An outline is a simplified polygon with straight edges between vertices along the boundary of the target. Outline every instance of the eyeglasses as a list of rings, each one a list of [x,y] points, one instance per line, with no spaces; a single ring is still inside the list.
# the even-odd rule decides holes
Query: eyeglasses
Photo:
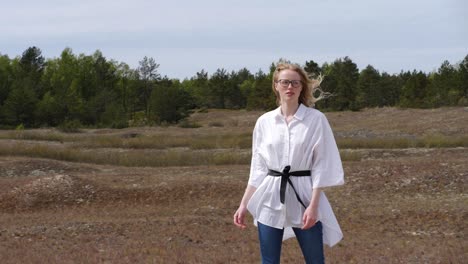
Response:
[[[278,83],[284,88],[288,88],[290,84],[291,84],[293,88],[297,88],[301,86],[301,84],[302,84],[300,80],[293,80],[281,79],[276,82]]]

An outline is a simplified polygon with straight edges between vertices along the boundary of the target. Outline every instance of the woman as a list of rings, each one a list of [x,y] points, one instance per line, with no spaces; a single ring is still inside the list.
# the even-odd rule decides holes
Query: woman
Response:
[[[306,73],[299,65],[279,62],[274,73],[272,87],[277,98],[278,108],[264,114],[258,118],[253,133],[252,160],[248,184],[239,207],[234,215],[234,224],[242,229],[246,228],[245,217],[247,209],[252,215],[259,234],[262,263],[279,263],[280,259],[282,240],[296,236],[307,264],[308,263],[324,263],[323,243],[332,246],[339,242],[343,236],[339,225],[322,188],[344,184],[343,171],[340,157],[332,131],[324,114],[310,107],[320,98],[313,98],[313,92],[318,89],[319,81],[309,79]]]

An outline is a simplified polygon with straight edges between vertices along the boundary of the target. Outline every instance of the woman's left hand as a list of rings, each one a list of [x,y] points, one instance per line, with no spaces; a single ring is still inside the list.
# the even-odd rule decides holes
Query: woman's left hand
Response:
[[[305,211],[303,215],[303,224],[302,229],[305,230],[310,228],[315,225],[315,224],[317,220],[317,208],[315,208],[312,206],[308,206]]]

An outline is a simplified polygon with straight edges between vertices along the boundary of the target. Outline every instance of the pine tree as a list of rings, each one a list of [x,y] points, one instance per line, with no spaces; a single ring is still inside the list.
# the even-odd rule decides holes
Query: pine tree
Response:
[[[357,104],[358,108],[369,107],[384,106],[383,98],[383,94],[381,90],[381,85],[380,81],[381,77],[379,72],[375,68],[370,65],[368,65],[365,69],[361,71],[357,85],[358,93],[356,97]]]

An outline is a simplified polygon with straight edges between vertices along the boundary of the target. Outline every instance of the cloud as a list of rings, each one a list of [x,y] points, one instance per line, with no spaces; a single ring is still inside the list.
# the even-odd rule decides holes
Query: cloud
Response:
[[[365,64],[374,64],[389,72],[410,65],[423,70],[434,67],[434,62],[456,55],[461,58],[465,56],[468,45],[467,19],[461,10],[466,6],[465,1],[448,0],[384,1],[360,0],[279,1],[275,0],[253,1],[242,0],[234,1],[145,1],[103,0],[63,1],[55,0],[33,1],[17,0],[3,3],[0,24],[9,26],[0,27],[0,53],[16,56],[30,46],[35,45],[42,49],[46,57],[57,57],[66,46],[72,48],[75,53],[91,53],[98,49],[107,57],[127,62],[134,67],[143,56],[155,57],[167,74],[177,77],[187,77],[195,74],[196,69],[222,67],[234,70],[245,66],[255,70],[260,66],[265,69],[273,61],[283,56],[301,62],[309,59],[330,61],[347,55]],[[416,55],[422,50],[438,52],[426,52],[424,56]]]

